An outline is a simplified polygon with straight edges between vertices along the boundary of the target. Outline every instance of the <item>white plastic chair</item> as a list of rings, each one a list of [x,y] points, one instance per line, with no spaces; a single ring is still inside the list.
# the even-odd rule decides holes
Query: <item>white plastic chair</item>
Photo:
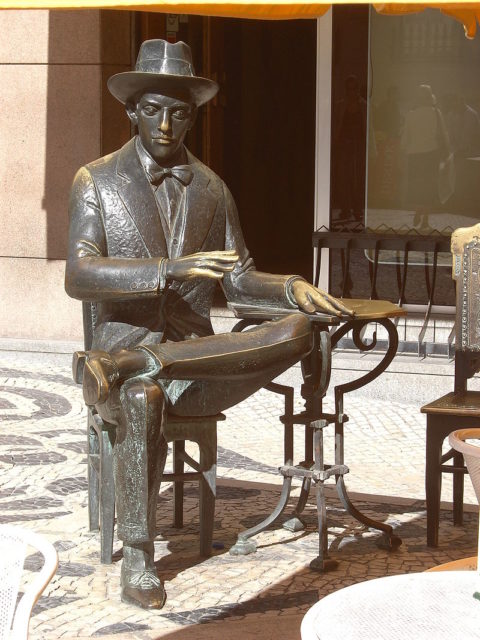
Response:
[[[449,436],[449,442],[452,448],[462,453],[470,476],[477,499],[480,506],[480,441],[480,428],[464,428],[452,432]],[[466,442],[468,440],[476,440],[477,444]]]
[[[477,500],[480,504],[480,432],[480,428],[464,428],[452,432],[449,436],[449,442],[452,448],[462,453],[473,485]],[[480,556],[480,529],[479,531],[478,542],[477,566],[477,582],[478,586],[474,596],[480,600],[480,564],[478,560]],[[476,440],[476,445],[472,442],[467,442],[467,440]],[[480,525],[480,513],[479,515],[479,527]]]
[[[27,638],[31,612],[35,604],[54,574],[58,565],[58,555],[53,545],[40,535],[20,527],[9,525],[0,525],[0,640],[19,640]],[[16,606],[26,553],[29,546],[37,550],[43,555],[44,563],[40,571],[25,586],[23,595]]]

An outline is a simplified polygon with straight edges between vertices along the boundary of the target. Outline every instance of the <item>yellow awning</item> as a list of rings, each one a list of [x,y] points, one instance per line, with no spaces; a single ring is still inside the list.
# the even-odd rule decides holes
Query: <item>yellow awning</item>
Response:
[[[268,19],[289,19],[318,17],[324,14],[332,4],[347,4],[342,0],[332,0],[327,4],[293,0],[276,2],[232,0],[231,2],[190,0],[163,1],[153,0],[0,0],[0,9],[119,9],[163,12],[168,13],[206,15],[224,17]],[[476,1],[466,1],[459,3],[443,2],[427,3],[414,1],[407,3],[394,1],[389,3],[374,3],[375,9],[381,14],[399,15],[421,11],[427,8],[435,8],[461,22],[464,26],[467,37],[474,37],[480,17],[480,3]],[[350,4],[369,4],[363,0],[351,0]]]
[[[422,11],[428,8],[436,8],[446,15],[452,17],[463,24],[465,30],[465,34],[468,38],[472,38],[476,35],[477,25],[480,21],[480,4],[473,2],[451,3],[446,2],[442,3],[413,3],[391,2],[390,3],[374,4],[375,9],[381,14],[399,15]]]

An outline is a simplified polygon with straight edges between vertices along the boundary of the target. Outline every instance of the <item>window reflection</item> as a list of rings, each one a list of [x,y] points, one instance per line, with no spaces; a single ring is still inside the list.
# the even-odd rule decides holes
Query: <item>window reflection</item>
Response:
[[[372,11],[370,17],[370,78],[368,154],[368,184],[365,223],[370,229],[389,228],[400,232],[429,234],[438,232],[447,234],[459,226],[469,226],[477,222],[479,211],[478,183],[480,178],[480,78],[478,71],[480,60],[480,40],[467,41],[461,25],[437,11],[428,10],[423,13],[404,16],[381,16]],[[373,143],[375,147],[372,154],[370,147]]]
[[[435,10],[401,16],[386,16],[364,6],[344,5],[333,11],[331,208],[330,229],[334,231],[361,232],[365,230],[378,234],[441,235],[449,236],[455,228],[474,225],[480,218],[480,59],[480,36],[473,40],[465,38],[462,25]],[[429,267],[432,263],[432,254],[411,251],[409,255],[409,265],[405,296],[409,304],[426,304],[430,296]],[[398,299],[399,275],[405,254],[381,249],[377,289],[379,297],[394,300]],[[369,296],[373,254],[359,249],[353,251],[350,260],[353,277],[352,297]],[[439,256],[435,292],[435,305],[454,306],[454,292],[451,276],[451,254],[445,253]],[[336,295],[340,294],[343,269],[342,257],[333,252],[330,258],[330,291]]]

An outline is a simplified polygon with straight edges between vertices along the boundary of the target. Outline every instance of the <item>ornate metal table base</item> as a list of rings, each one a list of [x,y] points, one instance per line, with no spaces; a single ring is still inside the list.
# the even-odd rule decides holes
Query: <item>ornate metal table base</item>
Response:
[[[375,379],[386,370],[396,353],[398,344],[398,336],[395,325],[389,317],[374,319],[368,318],[351,320],[332,330],[330,335],[326,329],[326,324],[319,319],[313,326],[315,347],[309,357],[302,361],[302,373],[304,381],[301,391],[304,402],[305,410],[299,414],[293,414],[293,402],[291,413],[287,411],[281,419],[285,426],[285,464],[278,469],[284,479],[280,498],[274,510],[264,521],[239,534],[236,544],[230,550],[231,555],[246,555],[256,551],[257,544],[253,537],[277,521],[285,509],[289,500],[293,477],[302,478],[301,492],[292,517],[283,524],[284,528],[294,533],[305,528],[301,515],[304,511],[313,480],[316,492],[319,539],[319,555],[309,564],[312,569],[323,572],[336,568],[338,562],[328,558],[328,545],[325,490],[325,482],[333,477],[338,495],[345,510],[367,528],[374,529],[384,533],[381,546],[390,550],[398,547],[402,542],[390,525],[374,520],[359,511],[349,498],[343,477],[349,470],[344,461],[344,425],[348,420],[343,404],[344,394],[362,387]],[[331,415],[322,411],[322,402],[330,382],[331,364],[331,350],[345,334],[351,331],[354,342],[358,349],[365,352],[373,349],[376,342],[376,331],[370,344],[363,342],[363,333],[367,325],[373,321],[386,329],[388,336],[388,348],[383,358],[371,371],[357,379],[342,385],[336,386],[334,390],[335,410]],[[305,426],[305,461],[293,466],[293,428],[295,424]],[[323,439],[323,429],[330,424],[335,424],[335,460],[333,465],[324,464]],[[243,328],[249,323],[244,320],[238,326]]]

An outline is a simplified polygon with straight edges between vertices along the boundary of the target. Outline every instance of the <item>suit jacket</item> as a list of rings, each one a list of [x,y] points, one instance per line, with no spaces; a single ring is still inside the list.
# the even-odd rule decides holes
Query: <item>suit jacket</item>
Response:
[[[225,275],[222,282],[228,300],[293,308],[286,289],[289,277],[257,272],[244,242],[234,201],[224,182],[212,171],[187,151],[188,160],[193,172],[193,179],[186,188],[186,197],[183,215],[178,215],[171,233],[171,255],[169,255],[154,193],[136,152],[134,137],[121,149],[80,169],[75,177],[71,192],[69,248],[66,273],[66,290],[70,296],[86,301],[96,301],[96,326],[103,325],[104,332],[118,330],[118,322],[123,324],[123,331],[134,333],[140,327],[162,334],[163,339],[178,340],[213,334],[210,312],[215,286],[214,279],[201,278],[180,282],[168,282],[163,288],[159,272],[159,257],[175,258],[201,251],[235,249],[240,257],[233,272]]]

